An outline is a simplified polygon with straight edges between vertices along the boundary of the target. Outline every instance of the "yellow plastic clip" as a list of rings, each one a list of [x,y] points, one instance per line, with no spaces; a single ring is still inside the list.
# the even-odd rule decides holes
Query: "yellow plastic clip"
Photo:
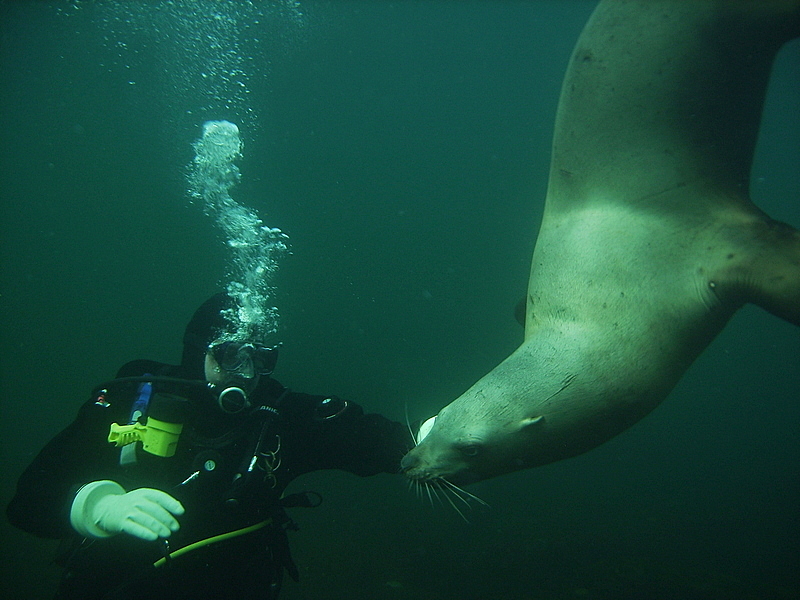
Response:
[[[143,425],[139,423],[128,425],[111,424],[108,441],[120,447],[140,440],[143,444],[142,448],[149,453],[163,457],[170,457],[174,455],[183,424],[169,423],[148,417],[147,424]]]
[[[145,425],[138,423],[127,425],[120,425],[116,423],[112,423],[108,437],[108,442],[113,443],[118,447],[121,447],[137,441],[141,441],[147,428]]]

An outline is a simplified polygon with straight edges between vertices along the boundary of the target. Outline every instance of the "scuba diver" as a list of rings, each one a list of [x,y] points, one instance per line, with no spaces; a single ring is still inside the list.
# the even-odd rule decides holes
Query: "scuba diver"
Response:
[[[298,573],[289,552],[287,529],[297,528],[284,510],[289,507],[318,505],[320,497],[312,492],[284,495],[285,488],[295,477],[319,469],[342,469],[361,476],[399,472],[400,460],[412,443],[406,427],[375,414],[364,414],[360,406],[334,396],[318,396],[293,392],[271,377],[278,348],[262,346],[254,340],[218,340],[225,323],[223,313],[233,305],[230,297],[222,292],[209,299],[196,311],[185,331],[182,362],[177,366],[146,360],[130,361],[119,370],[117,378],[96,388],[73,422],[46,445],[21,476],[6,514],[13,525],[36,536],[62,539],[56,562],[65,568],[56,599],[274,599],[278,595],[285,570],[297,581]]]

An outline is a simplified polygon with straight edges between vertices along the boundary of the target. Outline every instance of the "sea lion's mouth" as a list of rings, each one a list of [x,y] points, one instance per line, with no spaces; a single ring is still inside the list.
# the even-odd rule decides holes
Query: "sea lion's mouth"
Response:
[[[483,479],[470,471],[464,471],[448,473],[417,465],[411,466],[406,466],[403,461],[407,459],[405,457],[401,463],[401,471],[407,478],[416,483],[425,484],[437,484],[441,482],[458,486],[462,486],[471,484]],[[417,460],[413,456],[412,459]]]
[[[451,474],[438,469],[434,468],[432,464],[425,459],[422,452],[416,447],[408,452],[401,460],[401,472],[407,477],[413,481],[424,483],[432,482],[441,479],[450,479]]]

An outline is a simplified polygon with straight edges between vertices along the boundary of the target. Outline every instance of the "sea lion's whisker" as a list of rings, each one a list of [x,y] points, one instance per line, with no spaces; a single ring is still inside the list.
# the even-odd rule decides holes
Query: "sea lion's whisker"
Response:
[[[447,492],[449,491],[454,494],[456,493],[446,487],[439,487],[442,491],[445,498],[451,506],[467,524],[469,521],[462,512],[456,505],[452,500]],[[456,495],[456,496],[463,501],[463,499]]]
[[[422,484],[427,494],[429,500],[432,507],[434,506],[434,504],[431,492],[431,487],[430,485],[426,485]]]
[[[472,507],[469,503],[467,498],[466,498],[460,494],[461,490],[459,488],[448,481],[446,479],[440,478],[438,482],[444,491],[451,494],[457,498],[467,506],[471,509]],[[443,487],[445,485],[448,487]]]
[[[469,498],[488,508],[491,506],[486,502],[482,500],[482,499],[445,479],[440,480],[450,487],[457,496],[461,497],[460,494],[462,494]]]
[[[418,445],[417,437],[414,432],[411,426],[409,418],[408,409],[408,405],[406,401],[405,406],[405,419],[406,425],[413,441],[414,442],[414,446]]]
[[[489,508],[488,503],[447,480],[443,478],[439,477],[429,480],[425,480],[417,479],[409,481],[409,486],[413,486],[418,499],[424,498],[426,495],[432,507],[435,505],[434,499],[443,507],[447,508],[448,503],[466,523],[470,522],[466,516],[464,510],[457,505],[454,498],[463,503],[466,508],[473,509],[472,501]]]
[[[437,500],[441,506],[445,506],[439,494],[439,492],[442,488],[434,482],[432,482],[429,486],[434,496]]]

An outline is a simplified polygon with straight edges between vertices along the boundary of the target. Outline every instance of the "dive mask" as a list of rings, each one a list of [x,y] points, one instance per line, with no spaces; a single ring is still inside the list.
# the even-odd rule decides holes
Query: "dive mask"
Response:
[[[211,349],[211,354],[222,369],[248,379],[252,378],[256,375],[270,375],[274,370],[278,355],[278,346],[267,347],[246,342],[227,341],[214,345]]]
[[[222,383],[212,385],[212,389],[216,392],[218,405],[225,412],[231,414],[239,413],[250,406],[248,397],[257,384],[259,375],[270,375],[273,371],[277,361],[278,347],[266,347],[249,343],[228,341],[211,346],[210,353],[219,366],[228,376]]]

